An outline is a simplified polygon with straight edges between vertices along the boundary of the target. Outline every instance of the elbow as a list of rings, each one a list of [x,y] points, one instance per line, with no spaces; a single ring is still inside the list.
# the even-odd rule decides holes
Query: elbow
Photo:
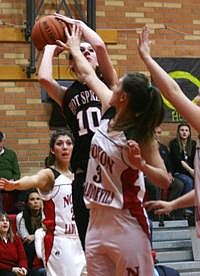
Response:
[[[160,187],[163,189],[168,189],[169,188],[171,183],[171,179],[168,175],[167,173],[165,176],[164,174],[162,181],[160,181]]]
[[[92,42],[92,46],[95,50],[96,51],[106,51],[106,46],[102,38],[98,35],[90,42]]]
[[[97,57],[101,57],[104,56],[105,53],[107,53],[107,51],[105,43],[103,41],[101,42],[102,41],[97,41],[99,42],[95,45],[94,46],[97,56]]]
[[[78,75],[80,80],[90,86],[90,84],[92,81],[92,79],[95,79],[96,75],[95,71],[92,69],[91,70],[83,71],[85,72],[80,72]]]
[[[38,78],[38,80],[40,84],[42,87],[46,87],[48,84],[52,82],[52,80],[50,78],[42,76],[39,75]]]

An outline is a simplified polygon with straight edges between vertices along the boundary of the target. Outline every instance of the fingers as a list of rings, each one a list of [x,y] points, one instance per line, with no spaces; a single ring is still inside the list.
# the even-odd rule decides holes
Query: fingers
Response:
[[[151,43],[151,41],[149,41],[149,36],[150,30],[148,26],[146,25],[145,25],[142,30],[142,31],[138,36],[138,45],[141,45],[148,42],[150,45]]]
[[[65,30],[65,34],[67,38],[68,39],[69,39],[73,36],[74,37],[78,37],[80,38],[82,34],[82,30],[80,26],[79,25],[75,25],[74,23],[74,25],[67,27],[65,27],[64,32]]]
[[[169,211],[164,208],[159,208],[161,209],[156,209],[154,212],[154,214],[159,216],[160,215],[170,215],[170,211]]]
[[[130,149],[132,153],[136,154],[140,154],[140,149],[139,145],[136,141],[132,140],[128,140],[127,143],[127,147],[128,145],[129,151]]]
[[[73,19],[70,18],[65,16],[58,13],[54,13],[54,14],[57,19],[62,21],[66,23],[73,24],[74,22],[73,23]]]
[[[150,210],[152,210],[154,205],[155,205],[156,201],[146,201],[148,202],[144,202],[144,204],[143,204],[145,208],[145,209]]]
[[[144,206],[146,209],[151,211],[152,210],[157,209],[162,207],[162,201],[158,200],[159,201],[148,201],[144,203]]]
[[[135,146],[139,144],[134,140],[128,140],[127,143],[128,146]]]
[[[56,40],[57,45],[63,48],[64,49],[66,49],[66,44],[60,40]]]
[[[147,40],[149,36],[149,29],[147,25],[145,25],[143,29],[143,36],[145,40]]]
[[[63,49],[65,49],[70,50],[68,49],[75,47],[73,46],[78,46],[79,48],[80,41],[82,34],[82,30],[80,26],[74,24],[74,25],[66,27],[65,26],[65,30],[64,28],[66,38],[66,42],[64,42],[60,40],[56,40],[57,45],[61,47]]]
[[[159,200],[157,201],[149,201],[144,203],[145,210],[146,208],[148,212],[149,211],[150,211],[154,210],[154,214],[156,215],[169,214],[171,212],[171,208],[167,205],[169,204],[163,201]]]
[[[0,189],[4,189],[5,184],[5,182],[6,184],[5,179],[1,178],[0,181]]]
[[[10,181],[6,179],[2,178],[0,180],[0,189],[6,190],[7,191],[11,191],[15,189],[15,185],[14,181]]]

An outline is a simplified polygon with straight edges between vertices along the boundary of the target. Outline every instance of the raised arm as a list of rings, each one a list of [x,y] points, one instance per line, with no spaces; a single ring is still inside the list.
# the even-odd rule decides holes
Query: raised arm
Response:
[[[100,71],[102,74],[106,84],[108,85],[108,87],[112,89],[112,88],[116,83],[118,79],[117,76],[116,72],[113,66],[110,58],[105,44],[101,37],[93,30],[83,22],[83,21],[70,18],[59,14],[55,14],[57,18],[69,24],[74,25],[74,24],[81,27],[83,39],[87,42],[91,44],[91,45],[95,50],[97,57],[98,62]]]
[[[154,61],[150,54],[149,29],[145,26],[142,32],[139,36],[138,45],[138,51],[142,59],[150,73],[152,78],[154,82],[166,99],[170,101],[180,114],[200,133],[200,108],[191,102],[185,95],[177,83]]]
[[[0,189],[3,189],[7,191],[20,190],[27,190],[33,188],[38,188],[42,191],[44,192],[48,192],[53,188],[54,182],[54,176],[51,170],[47,168],[48,169],[43,169],[36,174],[31,176],[25,176],[20,179],[15,181],[9,180],[2,178],[0,180]]]
[[[62,105],[62,101],[66,90],[66,87],[64,87],[60,86],[58,82],[53,78],[53,58],[55,54],[56,51],[59,51],[59,47],[56,45],[46,45],[44,48],[38,72],[38,80],[41,86],[45,89],[49,96],[51,98],[55,101],[60,105]]]
[[[76,71],[78,76],[81,81],[87,84],[92,91],[97,95],[100,100],[102,104],[102,112],[104,112],[109,106],[109,102],[112,95],[112,91],[98,78],[94,70],[90,64],[81,52],[80,50],[80,46],[81,30],[79,26],[73,25],[71,28],[71,35],[69,32],[67,28],[65,28],[66,38],[67,36],[67,41],[68,42],[64,43],[60,41],[57,41],[59,45],[68,50],[69,50],[73,57],[74,63],[75,61]]]

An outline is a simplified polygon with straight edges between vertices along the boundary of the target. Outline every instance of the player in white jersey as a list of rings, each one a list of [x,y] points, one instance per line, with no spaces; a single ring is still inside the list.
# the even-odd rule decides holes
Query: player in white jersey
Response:
[[[37,188],[43,200],[44,208],[43,207],[44,218],[43,222],[44,226],[45,234],[43,238],[42,251],[42,258],[46,268],[47,276],[79,276],[84,274],[86,264],[84,252],[81,245],[74,218],[72,200],[72,189],[71,184],[73,180],[73,174],[69,171],[69,166],[73,145],[71,137],[65,130],[63,130],[53,133],[50,142],[50,154],[46,165],[52,165],[32,176],[26,176],[16,181],[11,181],[4,179],[1,180],[1,187],[3,186],[7,190],[12,190],[14,189],[23,190],[35,187]]]
[[[152,258],[147,217],[142,203],[144,192],[144,186],[143,173],[161,188],[166,188],[169,184],[169,179],[162,159],[159,154],[158,146],[153,137],[154,129],[161,123],[163,112],[163,105],[161,97],[155,88],[151,87],[148,78],[139,73],[131,73],[124,76],[112,92],[97,76],[94,71],[79,49],[81,31],[79,27],[72,26],[70,34],[66,28],[67,43],[58,42],[62,46],[69,50],[79,70],[82,81],[88,85],[100,99],[104,110],[111,106],[104,115],[99,127],[95,133],[92,140],[85,186],[85,202],[90,211],[90,216],[86,239],[86,248],[87,268],[89,276],[123,276],[127,275],[153,276],[153,262]]]

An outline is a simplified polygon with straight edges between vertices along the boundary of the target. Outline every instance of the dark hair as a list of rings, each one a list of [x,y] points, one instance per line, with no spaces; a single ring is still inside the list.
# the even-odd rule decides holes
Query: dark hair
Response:
[[[135,118],[130,122],[128,134],[129,132],[128,139],[134,139],[139,142],[140,141],[145,141],[153,137],[155,127],[159,126],[162,122],[164,115],[164,107],[162,98],[160,94],[156,88],[151,85],[149,79],[144,74],[140,73],[129,73],[125,75],[122,81],[122,87],[123,91],[127,93],[128,97],[128,107],[129,111],[135,114]]]
[[[25,202],[24,206],[23,213],[22,217],[24,218],[26,229],[27,229],[29,234],[34,234],[36,229],[42,227],[42,211],[41,209],[38,215],[38,224],[33,226],[31,220],[32,215],[31,210],[28,204],[28,202],[30,194],[34,193],[38,193],[39,192],[35,189],[29,189],[26,195]]]
[[[53,150],[55,143],[59,136],[64,136],[66,135],[70,137],[73,143],[74,143],[74,139],[72,134],[70,130],[68,129],[59,129],[52,132],[49,144],[50,150],[49,154],[45,159],[45,167],[48,167],[54,164],[55,160],[55,156],[56,155],[52,154],[51,150]]]
[[[182,126],[184,126],[188,127],[190,134],[188,137],[186,144],[185,151],[187,152],[188,156],[191,156],[192,148],[193,144],[192,143],[191,133],[191,129],[190,125],[186,122],[182,122],[178,125],[177,130],[176,136],[178,143],[179,147],[179,151],[181,152],[185,149],[183,149],[183,144],[181,140],[179,131]]]
[[[5,135],[1,130],[0,132],[0,141],[4,140],[5,139]]]

